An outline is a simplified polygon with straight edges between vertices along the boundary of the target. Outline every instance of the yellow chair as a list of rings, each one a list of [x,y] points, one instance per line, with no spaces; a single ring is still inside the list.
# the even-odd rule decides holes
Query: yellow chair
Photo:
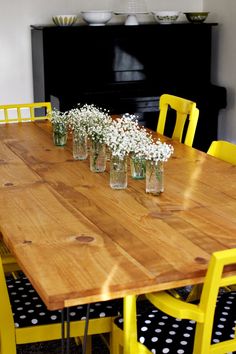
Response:
[[[1,232],[0,234],[0,257],[2,257],[3,266],[4,270],[5,273],[9,273],[14,272],[20,270],[20,268],[17,263],[13,255],[12,255],[7,247],[1,238]]]
[[[51,102],[38,102],[36,103],[16,104],[0,105],[0,123],[5,123],[3,124],[31,121],[50,119],[48,117],[52,111]],[[20,269],[15,259],[6,246],[0,236],[0,255],[2,259],[4,270],[7,273],[16,271]]]
[[[236,165],[236,144],[226,141],[220,140],[218,141],[212,141],[212,142],[207,152],[208,154],[212,156],[220,159],[231,164]],[[236,289],[236,288],[235,284],[234,286],[230,287],[232,289]]]
[[[184,145],[192,146],[196,130],[199,115],[199,111],[197,107],[195,102],[179,97],[167,94],[163,94],[160,98],[159,106],[160,112],[157,127],[157,133],[164,134],[165,129],[166,125],[166,121],[168,116],[168,109],[170,108],[176,111],[175,125],[172,134],[172,138],[181,142],[184,134]],[[192,289],[187,296],[185,300],[188,302],[194,301],[198,298],[201,291],[201,286],[193,286]],[[177,289],[173,289],[169,292],[175,297],[180,298],[181,296]]]
[[[165,131],[166,123],[167,125],[168,109],[170,108],[175,111],[175,123],[172,135],[173,139],[182,142],[182,140],[184,135],[184,141],[183,141],[185,145],[192,146],[195,134],[198,121],[199,113],[196,103],[186,99],[172,95],[167,94],[163,94],[160,98],[159,106],[160,110],[157,127],[157,132],[163,135]],[[198,286],[194,286],[191,291],[185,300],[189,302],[197,299],[202,288]],[[179,298],[182,296],[178,294],[178,289],[173,289],[169,292],[175,297]]]
[[[230,353],[236,350],[235,326],[236,320],[236,291],[225,292],[221,289],[236,283],[235,267],[236,263],[236,249],[231,249],[213,253],[210,260],[199,304],[192,304],[184,302],[173,297],[164,291],[153,293],[146,295],[148,301],[144,310],[139,312],[136,318],[136,296],[127,296],[124,302],[124,325],[121,318],[117,318],[113,324],[112,338],[113,354],[118,354],[120,346],[126,345],[125,354],[169,353],[188,354],[217,354]],[[231,267],[232,271],[230,275],[224,276],[223,272],[225,267]],[[139,304],[137,301],[137,306],[139,310]],[[122,329],[124,326],[124,333]]]
[[[210,155],[230,163],[236,165],[236,144],[231,143],[231,142],[219,140],[220,141],[213,141],[210,146],[207,152]]]
[[[0,294],[1,298],[0,305],[0,354],[17,354],[16,345],[37,342],[60,339],[62,334],[61,331],[61,315],[60,311],[48,311],[39,296],[36,292],[27,278],[23,275],[15,279],[11,275],[6,277],[3,270],[1,259],[0,260]],[[105,302],[90,304],[90,317],[88,329],[88,333],[89,337],[94,334],[110,333],[114,316],[118,315],[122,306],[122,300],[115,300]],[[85,322],[84,318],[86,314],[87,305],[71,307],[69,310],[70,324],[70,337],[83,337],[84,333]],[[89,353],[92,347],[88,346],[86,352]]]
[[[52,110],[51,103],[49,102],[38,102],[36,103],[16,104],[0,105],[0,123],[7,123],[20,122],[40,120],[49,119],[47,114],[50,114]]]
[[[157,127],[157,132],[163,135],[166,124],[166,120],[168,115],[168,109],[170,108],[176,111],[176,120],[172,136],[172,138],[181,142],[184,134],[185,135],[184,140],[184,144],[189,145],[187,146],[192,146],[197,125],[199,115],[199,111],[197,107],[196,108],[196,103],[186,99],[179,97],[167,94],[163,94],[160,98],[159,106],[160,110]],[[185,127],[187,123],[188,119],[188,125],[186,131],[186,136],[185,133]]]

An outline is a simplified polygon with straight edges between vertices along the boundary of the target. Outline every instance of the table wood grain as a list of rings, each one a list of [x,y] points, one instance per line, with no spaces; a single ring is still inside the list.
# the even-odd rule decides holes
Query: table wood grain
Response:
[[[145,193],[145,181],[128,178],[128,188],[124,190],[112,190],[109,185],[109,162],[105,173],[92,173],[89,169],[89,161],[74,161],[72,155],[71,138],[66,147],[57,147],[53,145],[50,124],[46,122],[0,125],[0,228],[5,242],[12,252],[42,298],[48,308],[52,310],[79,304],[122,297],[131,294],[139,294],[202,282],[212,252],[219,250],[236,247],[236,167],[226,163],[188,146],[162,138],[172,143],[175,150],[173,156],[165,165],[165,191],[159,196],[153,196]]]

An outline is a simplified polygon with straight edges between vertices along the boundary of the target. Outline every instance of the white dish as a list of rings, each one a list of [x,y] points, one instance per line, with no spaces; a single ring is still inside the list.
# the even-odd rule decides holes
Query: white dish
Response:
[[[112,18],[113,12],[111,11],[95,10],[93,11],[82,11],[81,14],[85,22],[92,26],[103,26]]]

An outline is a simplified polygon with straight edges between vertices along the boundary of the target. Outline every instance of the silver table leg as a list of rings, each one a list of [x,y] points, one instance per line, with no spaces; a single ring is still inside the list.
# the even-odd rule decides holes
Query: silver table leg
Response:
[[[62,309],[61,312],[61,353],[64,354],[69,354],[70,352],[70,323],[69,312],[69,308],[66,308],[66,353],[65,350],[65,309]],[[86,316],[85,327],[84,332],[83,343],[82,354],[86,354],[87,338],[89,321],[90,305],[90,304],[87,305]]]
[[[61,353],[64,354],[69,354],[70,350],[70,325],[69,312],[69,308],[66,308],[66,310],[64,309],[61,310]],[[65,347],[65,310],[66,312],[66,348]],[[65,352],[65,348],[66,350]]]
[[[87,337],[88,332],[89,318],[90,308],[90,304],[87,304],[86,319],[84,333],[83,343],[83,347],[82,354],[86,354]]]
[[[64,313],[64,309],[62,309],[61,312],[61,353],[64,354],[65,352],[65,328]]]

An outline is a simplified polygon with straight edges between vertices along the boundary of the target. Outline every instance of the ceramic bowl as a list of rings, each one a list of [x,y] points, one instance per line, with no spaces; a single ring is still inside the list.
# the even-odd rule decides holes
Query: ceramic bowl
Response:
[[[184,13],[188,21],[192,23],[203,23],[206,19],[208,16],[209,12],[186,12]]]
[[[55,25],[62,26],[69,26],[73,25],[76,21],[77,19],[77,15],[55,15],[51,17]]]
[[[155,17],[160,24],[171,24],[175,22],[179,18],[180,12],[178,11],[154,11],[152,12]]]
[[[104,25],[112,18],[113,12],[111,11],[105,11],[99,10],[101,11],[82,11],[81,14],[85,22],[92,26],[100,26]]]

